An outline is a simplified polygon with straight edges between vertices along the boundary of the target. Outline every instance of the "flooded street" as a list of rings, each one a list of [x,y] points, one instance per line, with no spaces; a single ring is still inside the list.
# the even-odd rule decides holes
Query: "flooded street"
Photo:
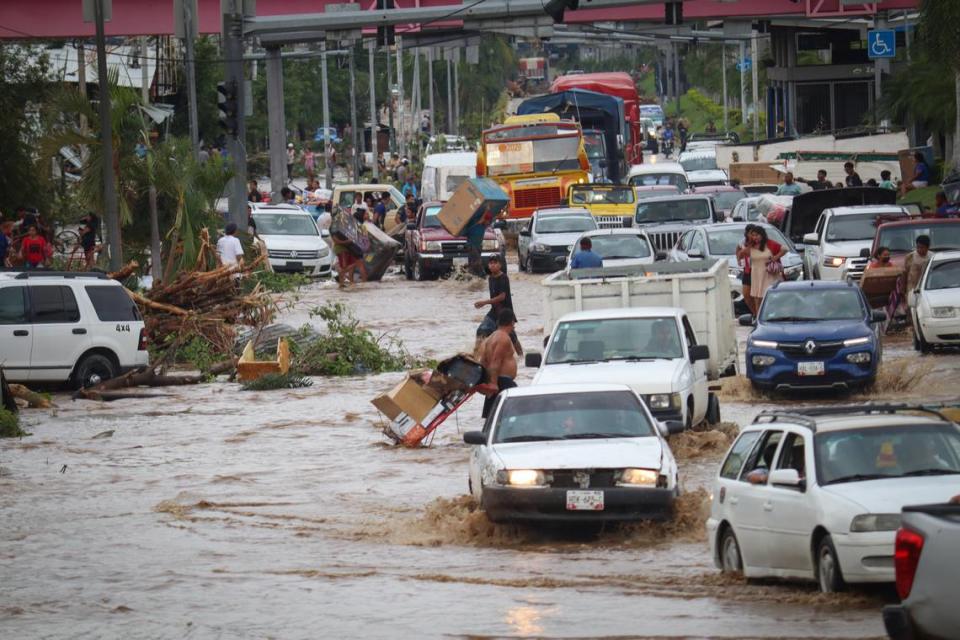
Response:
[[[475,398],[439,429],[429,449],[393,448],[379,431],[385,424],[369,400],[402,378],[396,373],[364,377],[314,378],[313,388],[252,393],[231,382],[153,390],[157,397],[112,402],[72,401],[67,393],[54,394],[55,410],[25,410],[22,422],[32,437],[0,442],[0,568],[2,575],[0,638],[288,638],[421,637],[884,638],[880,607],[892,597],[887,591],[855,589],[842,595],[822,596],[812,584],[752,583],[720,576],[710,558],[703,527],[710,483],[729,440],[722,434],[682,434],[675,441],[684,493],[675,522],[568,535],[519,527],[491,525],[466,496],[468,450],[460,435],[479,426],[480,401]],[[278,320],[296,326],[311,322],[310,309],[332,300],[344,301],[374,333],[394,333],[413,354],[435,359],[472,349],[475,329],[484,314],[471,303],[487,296],[483,281],[410,282],[392,274],[385,280],[340,293],[333,282],[319,282],[300,290]],[[917,356],[907,338],[895,337],[887,344],[883,374],[869,400],[951,397],[960,360],[956,354]],[[543,338],[541,276],[519,274],[510,265],[520,339],[528,350],[538,350]],[[756,395],[744,380],[728,380],[721,397],[723,421],[744,425],[762,408],[784,404],[783,397]],[[801,402],[869,399],[801,397]],[[529,383],[533,370],[521,368],[519,384]]]

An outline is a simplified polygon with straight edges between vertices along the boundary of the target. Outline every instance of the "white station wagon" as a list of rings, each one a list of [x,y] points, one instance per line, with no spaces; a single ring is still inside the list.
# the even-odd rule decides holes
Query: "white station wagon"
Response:
[[[670,429],[683,429],[680,423],[666,425],[655,420],[637,394],[623,384],[560,384],[509,389],[500,394],[497,404],[488,416],[483,430],[464,433],[464,442],[474,445],[470,458],[470,490],[492,521],[594,522],[668,518],[672,514],[673,502],[679,490],[677,465],[665,438]]]
[[[848,583],[894,582],[894,542],[904,504],[947,502],[960,484],[960,427],[931,409],[901,405],[863,405],[848,407],[799,408],[793,413],[774,411],[761,413],[739,436],[729,450],[715,484],[707,532],[715,563],[724,572],[742,573],[747,576],[816,579],[823,592],[839,591]]]

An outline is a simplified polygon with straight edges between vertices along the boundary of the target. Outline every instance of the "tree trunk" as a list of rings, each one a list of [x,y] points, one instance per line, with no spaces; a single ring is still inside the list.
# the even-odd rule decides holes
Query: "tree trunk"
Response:
[[[151,249],[151,274],[153,278],[155,286],[160,284],[162,277],[161,244],[159,228],[157,204],[157,192],[156,187],[151,180],[148,197],[149,201],[150,227]]]
[[[951,156],[951,164],[954,169],[960,167],[960,68],[955,73],[955,84],[956,102],[957,106],[955,114],[955,128],[953,150]]]

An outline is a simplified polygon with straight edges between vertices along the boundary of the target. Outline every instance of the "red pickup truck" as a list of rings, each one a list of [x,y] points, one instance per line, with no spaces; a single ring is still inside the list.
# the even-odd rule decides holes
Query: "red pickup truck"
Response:
[[[452,235],[441,225],[438,214],[444,203],[437,201],[423,202],[418,211],[416,221],[408,220],[405,235],[404,270],[407,278],[420,281],[440,276],[451,271],[454,266],[466,266],[468,261],[467,241],[465,237]],[[482,258],[485,260],[495,255],[499,255],[505,266],[505,243],[497,226],[499,222],[486,229],[482,249]]]

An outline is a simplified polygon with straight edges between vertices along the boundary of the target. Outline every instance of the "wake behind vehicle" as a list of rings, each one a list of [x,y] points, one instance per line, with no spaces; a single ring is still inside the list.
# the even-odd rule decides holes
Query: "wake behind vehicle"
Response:
[[[724,572],[742,573],[748,578],[771,577],[816,580],[822,592],[840,591],[849,583],[890,583],[894,581],[894,541],[903,506],[915,503],[918,495],[931,502],[944,501],[955,494],[960,473],[960,427],[930,409],[903,405],[879,405],[804,407],[763,412],[742,431],[730,448],[715,481],[707,534],[715,564]]]
[[[597,225],[593,216],[583,208],[560,208],[538,209],[518,235],[518,263],[521,271],[530,271],[534,273],[541,271],[552,272],[564,268],[571,248],[583,232],[596,229]]]
[[[502,392],[482,431],[466,432],[463,440],[470,445],[469,487],[489,519],[495,522],[534,521],[577,523],[669,518],[679,489],[677,466],[665,437],[672,428],[654,420],[640,398],[624,384],[575,384],[530,386]]]
[[[882,346],[877,325],[887,319],[883,310],[871,310],[862,291],[851,283],[803,282],[780,282],[769,289],[764,297],[753,331],[749,335],[746,354],[747,376],[755,387],[765,389],[827,388],[847,389],[871,384],[876,378],[882,355]],[[753,324],[750,316],[740,316],[741,325]]]
[[[466,237],[451,235],[441,224],[438,215],[443,205],[443,202],[424,202],[418,212],[417,221],[407,221],[404,242],[404,271],[407,278],[419,281],[435,278],[450,272],[455,267],[465,267],[468,263],[469,256]],[[485,261],[494,256],[500,256],[506,265],[504,257],[505,248],[496,229],[488,227],[485,232],[482,247],[481,258]]]
[[[929,263],[914,294],[911,310],[913,318],[914,348],[921,353],[929,352],[934,346],[960,346],[960,251],[948,251],[933,254]]]

